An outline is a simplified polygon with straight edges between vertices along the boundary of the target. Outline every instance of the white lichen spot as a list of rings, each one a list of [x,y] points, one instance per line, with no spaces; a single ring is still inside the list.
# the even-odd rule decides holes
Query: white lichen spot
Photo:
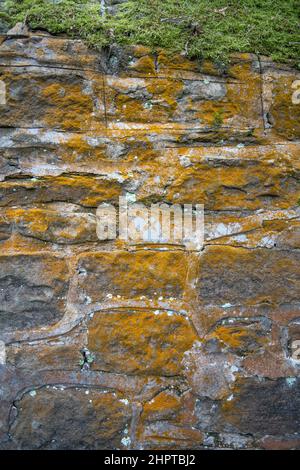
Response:
[[[5,343],[2,341],[0,341],[0,363],[1,365],[5,365],[6,361],[6,350]]]
[[[136,202],[136,195],[133,193],[127,192],[125,195],[126,199],[128,203],[132,203]]]
[[[276,241],[274,237],[268,236],[264,237],[263,237],[260,242],[260,246],[267,248],[272,248],[274,246],[275,242]]]
[[[131,443],[131,441],[130,437],[123,437],[121,441],[121,442],[125,447],[129,447]]]
[[[287,379],[286,377],[286,382],[289,387],[291,387],[296,383],[297,379],[294,377],[288,377]]]
[[[185,156],[181,156],[179,159],[181,166],[184,166],[182,167],[186,168],[192,165],[192,164],[189,158]]]
[[[126,406],[130,403],[129,402],[127,399],[120,399],[120,402],[124,403]]]
[[[246,235],[242,234],[238,235],[237,235],[233,237],[235,241],[240,242],[246,242],[248,240]]]
[[[35,397],[36,396],[36,392],[37,391],[33,390],[29,392],[29,394],[31,397]]]
[[[226,308],[224,309],[232,307],[232,304],[228,303],[226,303],[222,305],[222,308]]]

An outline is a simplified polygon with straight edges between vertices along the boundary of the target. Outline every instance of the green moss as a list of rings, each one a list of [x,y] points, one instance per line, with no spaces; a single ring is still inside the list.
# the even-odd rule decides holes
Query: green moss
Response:
[[[213,124],[212,122],[213,127],[218,128],[222,126],[223,122],[223,115],[224,111],[222,110],[214,112],[213,117]]]
[[[104,15],[100,13],[100,1],[81,0],[7,0],[5,9],[13,22],[26,20],[32,29],[43,28],[54,34],[65,33],[72,37],[80,37],[90,45],[99,48],[114,42],[121,44],[141,44],[156,48],[162,47],[174,52],[184,52],[190,57],[211,59],[224,62],[232,52],[252,52],[270,56],[275,60],[281,61],[292,60],[295,65],[299,63],[299,22],[300,4],[299,0],[152,0],[132,0],[120,5],[117,14],[113,16],[107,11]]]

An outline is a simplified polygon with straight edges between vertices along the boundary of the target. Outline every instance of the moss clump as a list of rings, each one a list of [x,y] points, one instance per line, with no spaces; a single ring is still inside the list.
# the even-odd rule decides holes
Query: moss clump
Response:
[[[72,37],[80,37],[90,45],[99,48],[114,42],[121,44],[143,44],[154,49],[161,47],[174,52],[185,52],[188,57],[205,58],[224,62],[232,52],[253,52],[271,56],[275,60],[285,61],[291,59],[296,66],[299,61],[299,22],[300,4],[298,0],[146,0],[131,0],[118,6],[116,14],[112,15],[109,8],[101,13],[100,1],[84,0],[7,0],[5,4],[5,10],[13,22],[26,20],[31,28],[43,28],[54,34],[65,33]]]

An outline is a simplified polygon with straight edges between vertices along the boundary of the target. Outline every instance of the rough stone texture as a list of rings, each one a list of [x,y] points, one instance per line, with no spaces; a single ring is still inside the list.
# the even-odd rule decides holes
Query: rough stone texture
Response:
[[[191,348],[197,337],[187,319],[180,315],[163,311],[156,310],[152,312],[113,312],[96,312],[89,326],[88,348],[95,353],[95,360],[91,369],[96,369],[117,372],[164,376],[180,375],[182,371],[182,360],[184,352]]]
[[[130,406],[123,402],[121,396],[111,392],[81,387],[68,388],[59,385],[51,387],[47,386],[28,392],[15,403],[15,415],[10,427],[11,438],[17,449],[102,449],[122,447],[121,441],[126,435],[130,418]]]
[[[66,301],[66,296],[68,288],[68,268],[65,261],[52,255],[30,255],[20,254],[14,256],[4,255],[0,257],[0,313],[1,333],[9,330],[39,326],[55,323],[64,315],[64,309]]]
[[[300,449],[299,384],[300,358],[299,260],[300,237],[299,202],[299,170],[300,106],[292,103],[293,82],[300,79],[300,73],[286,65],[273,63],[269,58],[248,54],[234,55],[225,71],[206,61],[200,64],[179,55],[171,57],[160,50],[155,54],[143,46],[126,49],[112,47],[110,53],[90,51],[82,42],[18,29],[0,37],[1,80],[5,87],[6,103],[0,105],[0,449],[170,449],[225,448]],[[188,251],[182,244],[128,243],[118,240],[99,241],[96,234],[96,209],[101,202],[117,204],[120,195],[149,205],[156,202],[205,204],[205,241],[203,250]]]

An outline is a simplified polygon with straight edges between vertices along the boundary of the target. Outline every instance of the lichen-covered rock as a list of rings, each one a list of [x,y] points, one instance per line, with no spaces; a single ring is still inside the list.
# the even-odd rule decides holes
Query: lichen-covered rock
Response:
[[[200,259],[200,270],[198,284],[199,300],[205,304],[232,306],[271,303],[276,304],[297,302],[300,284],[299,273],[299,252],[290,253],[286,251],[271,251],[264,249],[248,250],[248,249],[225,246],[214,246],[206,249]]]
[[[260,350],[272,339],[269,337],[271,329],[271,321],[266,318],[254,318],[250,319],[236,318],[229,318],[220,321],[207,337],[207,341],[218,345],[221,350],[229,351],[243,356]]]
[[[180,251],[163,252],[151,251],[138,251],[134,252],[120,251],[113,252],[86,253],[79,258],[77,270],[78,274],[78,281],[77,292],[80,297],[88,296],[92,302],[106,301],[110,302],[112,297],[129,299],[142,298],[164,300],[164,298],[183,298],[189,266],[189,255]]]
[[[1,38],[0,112],[0,449],[154,449],[243,448],[282,449],[299,448],[300,311],[299,306],[299,169],[299,71],[254,54],[234,54],[225,68],[208,61],[198,61],[141,46],[129,47],[112,46],[109,51],[92,51],[79,40],[51,36],[44,32],[31,32],[19,25]],[[146,204],[204,204],[205,214],[204,245],[190,248],[179,240],[169,243],[151,242],[144,233],[139,241],[118,239],[98,240],[96,209],[102,203],[113,204],[117,211],[120,197]]]
[[[4,211],[4,216],[8,226],[8,220],[14,226],[16,231],[24,236],[38,239],[43,241],[61,244],[69,244],[93,241],[97,241],[96,228],[96,220],[94,214],[82,212],[78,213],[68,209],[67,205],[62,208],[57,207],[57,210],[52,210],[36,208],[15,208]]]
[[[18,413],[10,428],[11,438],[17,449],[47,449],[51,450],[58,449],[109,449],[122,447],[122,441],[127,435],[130,418],[130,407],[122,401],[122,395],[106,390],[89,389],[85,387],[65,387],[61,385],[51,387],[47,386],[40,389],[33,389],[25,394],[15,404]]]
[[[300,399],[299,384],[299,378],[291,377],[284,379],[279,379],[275,381],[265,381],[261,382],[257,379],[245,379],[235,387],[231,400],[224,403],[222,407],[222,411],[225,422],[241,433],[249,433],[256,436],[273,435],[296,434],[299,432],[300,418],[300,410],[299,403]]]
[[[62,370],[79,371],[81,367],[81,362],[83,358],[82,351],[86,343],[86,329],[82,326],[67,334],[47,339],[39,340],[23,343],[14,342],[6,346],[6,363],[19,369],[28,371],[37,370]]]
[[[154,310],[156,311],[124,311],[116,312],[112,311],[96,312],[88,325],[88,348],[96,356],[92,366],[93,370],[101,370],[129,374],[140,374],[164,376],[171,376],[180,375],[184,372],[182,362],[185,352],[192,348],[197,336],[189,321],[184,317],[173,312]]]

